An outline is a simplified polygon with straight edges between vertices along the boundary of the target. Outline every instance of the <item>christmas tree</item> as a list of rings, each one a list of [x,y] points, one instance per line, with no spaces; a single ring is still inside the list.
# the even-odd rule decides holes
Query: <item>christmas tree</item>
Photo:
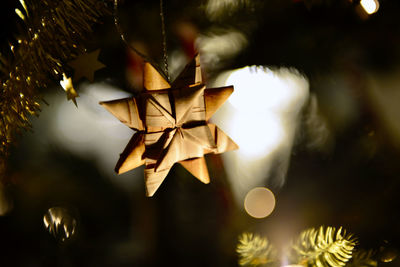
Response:
[[[397,266],[400,235],[397,224],[400,215],[397,194],[399,189],[400,125],[398,66],[400,53],[399,21],[400,3],[394,0],[188,0],[119,1],[115,0],[8,0],[2,3],[1,15],[0,78],[1,83],[0,106],[0,206],[1,266],[228,266]],[[153,183],[150,175],[166,170],[165,176]]]

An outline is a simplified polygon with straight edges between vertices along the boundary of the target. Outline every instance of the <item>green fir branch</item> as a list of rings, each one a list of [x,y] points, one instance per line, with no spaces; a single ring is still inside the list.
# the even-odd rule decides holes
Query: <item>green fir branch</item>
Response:
[[[356,240],[352,234],[347,234],[345,230],[341,227],[337,230],[333,227],[326,227],[321,226],[319,229],[311,228],[302,232],[296,240],[292,243],[290,255],[289,257],[292,263],[308,266],[325,267],[332,266],[330,267],[344,266],[351,259],[354,248],[356,244]]]
[[[239,237],[239,241],[236,250],[239,255],[239,264],[242,266],[269,266],[277,262],[277,253],[275,248],[271,245],[267,239],[251,233],[244,233]]]

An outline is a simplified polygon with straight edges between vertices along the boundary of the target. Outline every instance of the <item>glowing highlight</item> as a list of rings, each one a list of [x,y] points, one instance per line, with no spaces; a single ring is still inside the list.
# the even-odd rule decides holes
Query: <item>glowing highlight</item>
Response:
[[[244,202],[244,206],[247,213],[252,217],[260,219],[260,218],[264,218],[270,215],[273,211],[275,207],[275,197],[273,193],[269,189],[262,187],[256,187],[248,192],[245,198]]]
[[[360,4],[365,11],[369,14],[372,14],[377,12],[379,8],[379,4],[378,0],[361,0],[360,3]]]
[[[234,193],[237,199],[238,203],[242,204],[245,197],[249,190],[261,184],[270,183],[279,186],[284,185],[287,168],[289,164],[291,151],[300,112],[309,95],[309,85],[307,79],[295,69],[279,68],[272,69],[261,66],[249,66],[221,74],[213,85],[213,87],[233,85],[235,90],[226,103],[213,117],[213,121],[219,125],[238,144],[239,150],[224,154],[224,160],[229,167],[227,171],[232,184]],[[270,173],[275,173],[271,177]]]

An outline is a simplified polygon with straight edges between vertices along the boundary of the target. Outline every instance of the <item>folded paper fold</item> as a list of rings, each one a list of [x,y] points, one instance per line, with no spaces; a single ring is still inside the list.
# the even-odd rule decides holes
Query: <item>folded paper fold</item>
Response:
[[[190,116],[193,115],[193,111],[205,106],[201,103],[204,102],[202,97],[204,92],[205,86],[203,85],[198,85],[191,87],[175,90],[173,91],[173,95],[175,102],[175,108],[176,124],[181,125],[191,119]],[[201,118],[198,119],[201,120]]]
[[[102,102],[99,103],[123,123],[131,128],[139,131],[144,130],[144,126],[142,120],[140,119],[137,101],[135,98],[126,98],[122,99]]]
[[[170,88],[170,85],[160,72],[150,63],[149,62],[145,62],[144,64],[144,68],[143,85],[145,89],[150,91],[155,90],[160,90]]]
[[[203,183],[209,183],[210,179],[205,160],[204,155],[210,153],[221,153],[239,148],[222,130],[213,124],[209,124],[208,120],[233,92],[233,86],[207,89],[202,81],[199,56],[197,55],[183,70],[176,80],[171,85],[161,73],[152,65],[146,62],[144,66],[144,89],[139,96],[117,100],[102,102],[100,104],[126,125],[137,131],[134,135],[120,156],[115,169],[118,174],[126,172],[143,164],[145,165],[145,180],[147,196],[153,196],[167,176],[169,171],[175,163],[179,163]]]
[[[215,141],[216,146],[216,150],[214,150],[214,153],[217,154],[223,153],[229,151],[235,150],[239,148],[237,144],[227,135],[220,129],[214,124],[209,123],[208,126],[210,129],[212,136]]]
[[[174,88],[179,88],[187,86],[187,85],[196,84],[202,83],[202,78],[200,64],[200,57],[198,53],[192,60],[191,63],[190,61],[172,84],[173,89]]]
[[[208,88],[205,92],[204,99],[205,97],[206,116],[206,120],[209,120],[212,116],[229,97],[233,92],[233,86],[228,86],[226,87],[212,88]]]
[[[130,170],[145,164],[145,161],[143,157],[145,150],[144,138],[144,134],[140,132],[136,132],[133,136],[126,147],[124,151],[122,152],[115,168],[115,171],[119,174],[125,173]]]
[[[210,181],[210,179],[208,170],[204,156],[199,158],[189,159],[188,160],[180,161],[179,163],[194,176],[199,180],[207,185]]]

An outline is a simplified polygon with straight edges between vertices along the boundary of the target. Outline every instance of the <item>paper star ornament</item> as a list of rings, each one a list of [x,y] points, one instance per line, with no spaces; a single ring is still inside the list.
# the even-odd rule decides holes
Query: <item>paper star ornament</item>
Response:
[[[121,155],[115,169],[118,174],[126,172],[141,165],[145,164],[145,180],[147,196],[153,196],[175,163],[179,163],[203,183],[209,183],[210,179],[205,160],[203,156],[209,153],[221,153],[238,148],[236,144],[221,130],[216,125],[208,123],[209,119],[233,92],[233,86],[214,88],[206,88],[202,81],[198,54],[185,68],[174,82],[170,84],[156,68],[146,61],[144,65],[144,72],[143,77],[144,89],[139,96],[99,103],[127,126],[136,131]]]

